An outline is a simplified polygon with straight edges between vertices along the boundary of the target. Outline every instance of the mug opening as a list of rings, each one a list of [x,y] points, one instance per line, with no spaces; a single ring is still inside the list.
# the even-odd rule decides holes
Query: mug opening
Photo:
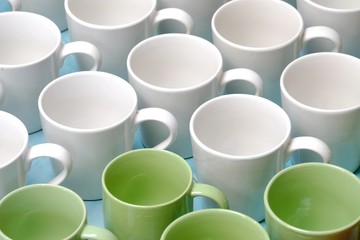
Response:
[[[106,194],[117,201],[136,206],[143,207],[153,207],[170,203],[180,198],[189,191],[192,181],[191,169],[181,157],[173,153],[164,150],[148,149],[142,149],[140,150],[134,150],[121,155],[113,160],[106,168],[103,175],[103,186]]]
[[[3,12],[0,17],[0,30],[2,34],[0,40],[0,64],[9,67],[17,67],[23,65],[27,65],[42,61],[44,59],[54,53],[60,44],[61,40],[60,32],[57,26],[50,20],[40,15],[27,12]]]
[[[288,44],[296,40],[303,30],[303,22],[301,16],[293,7],[286,3],[279,1],[273,1],[254,0],[250,1],[231,1],[219,8],[213,17],[212,22],[213,31],[226,42],[239,47],[264,49],[269,48],[277,48]]]
[[[55,80],[45,87],[39,98],[39,107],[42,117],[45,117],[49,121],[64,128],[68,128],[82,130],[99,130],[112,127],[123,122],[133,114],[137,107],[137,99],[136,94],[132,87],[124,80],[114,75],[103,72],[89,71],[84,71],[65,75]]]
[[[137,80],[152,87],[170,90],[174,89],[187,89],[206,84],[219,75],[222,69],[222,58],[220,53],[210,42],[195,36],[180,34],[166,34],[156,36],[148,39],[139,44],[130,52],[128,62],[128,69]]]
[[[76,0],[66,0],[65,7],[67,14],[76,19],[84,23],[101,27],[123,27],[134,24],[141,21],[147,17],[155,10],[156,6],[156,1],[152,0],[134,0],[130,1],[122,0]]]
[[[66,239],[74,234],[86,222],[86,210],[81,198],[74,193],[67,189],[59,186],[43,184],[36,184],[17,189],[3,198],[0,203],[0,228],[5,235],[12,239],[27,239],[31,240],[48,239]]]
[[[276,150],[283,145],[285,141],[289,138],[291,125],[288,117],[284,111],[276,104],[266,99],[252,95],[238,94],[231,94],[218,97],[206,102],[195,111],[190,122],[190,129],[193,139],[204,148],[217,154],[224,154],[230,157],[239,158],[259,157],[261,155],[265,155]]]

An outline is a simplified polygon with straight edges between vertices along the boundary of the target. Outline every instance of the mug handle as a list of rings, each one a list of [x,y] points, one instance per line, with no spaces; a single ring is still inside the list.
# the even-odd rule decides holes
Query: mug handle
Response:
[[[320,39],[326,39],[334,43],[334,48],[330,51],[335,52],[340,52],[342,45],[341,37],[340,36],[337,31],[329,27],[323,26],[312,26],[314,27],[309,27],[305,29],[303,36],[303,46],[305,46],[307,42],[311,41],[310,40],[319,38]]]
[[[303,136],[301,137],[296,137],[290,140],[286,150],[285,161],[286,161],[290,158],[291,153],[297,150],[308,150],[318,154],[320,156],[324,163],[330,164],[331,162],[331,151],[329,147],[326,143],[319,139],[314,137],[307,136]],[[278,169],[279,170],[283,169],[281,165]],[[286,163],[281,163],[284,164]]]
[[[84,41],[74,41],[76,42],[72,42],[64,44],[63,44],[61,49],[59,53],[59,67],[60,69],[63,65],[64,61],[67,56],[71,54],[78,53],[86,55],[93,59],[94,65],[88,70],[92,71],[96,71],[99,70],[100,66],[101,66],[102,58],[100,51],[96,46],[88,42]]]
[[[86,225],[81,234],[81,239],[85,239],[104,240],[118,240],[118,238],[110,231],[104,228],[99,227],[91,225]]]
[[[223,192],[221,191],[217,188],[213,186],[208,184],[198,183],[194,183],[191,190],[190,195],[192,198],[200,196],[209,198],[216,202],[220,208],[227,209],[229,208],[227,199]]]
[[[0,107],[5,97],[5,93],[3,85],[0,83]]]
[[[48,157],[55,160],[63,166],[63,170],[56,176],[47,183],[51,184],[58,185],[69,175],[72,167],[72,161],[69,152],[64,148],[59,145],[51,143],[44,143],[36,145],[30,147],[25,158],[25,165],[24,169],[26,173],[30,169],[32,161],[40,157]]]
[[[220,81],[221,87],[221,92],[223,93],[226,86],[228,84],[231,82],[239,81],[248,82],[255,87],[255,95],[258,96],[262,96],[263,94],[263,81],[261,77],[255,72],[249,69],[241,68],[235,68],[237,69],[232,69],[228,70],[223,73]]]
[[[21,4],[21,0],[8,0],[9,4],[10,3],[12,10],[12,11],[16,11],[20,10],[22,2]]]
[[[163,141],[157,145],[152,148],[157,149],[166,149],[169,145],[173,143],[175,139],[177,134],[177,130],[178,126],[176,118],[169,112],[166,110],[159,108],[153,107],[149,107],[151,108],[147,108],[139,110],[138,111],[135,118],[135,127],[137,127],[142,122],[151,120],[156,121],[162,123],[168,128],[169,132],[169,136]]]
[[[178,22],[184,25],[186,34],[191,34],[193,27],[194,23],[192,18],[188,13],[183,10],[176,8],[167,8],[159,10],[155,13],[155,14],[152,21],[154,32],[157,30],[158,26],[162,21],[167,20],[173,20]]]

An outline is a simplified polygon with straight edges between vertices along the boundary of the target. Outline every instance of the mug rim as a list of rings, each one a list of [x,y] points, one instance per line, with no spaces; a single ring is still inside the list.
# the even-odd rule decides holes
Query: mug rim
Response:
[[[25,151],[28,145],[29,137],[27,130],[27,129],[22,121],[18,118],[12,114],[2,110],[0,110],[0,117],[1,119],[5,119],[5,121],[9,121],[8,120],[17,125],[17,129],[22,132],[23,138],[21,141],[23,141],[23,142],[22,146],[18,149],[17,154],[15,155],[10,159],[2,163],[0,161],[0,170],[7,167],[12,164],[18,159],[21,157],[21,156]]]
[[[222,72],[223,66],[223,60],[220,51],[212,44],[208,41],[200,37],[193,35],[178,33],[168,33],[166,34],[162,34],[153,36],[142,41],[137,44],[130,52],[127,58],[127,66],[129,74],[133,77],[136,82],[150,89],[155,90],[161,92],[170,93],[181,92],[185,92],[198,89],[202,87],[211,83],[216,77],[218,75]],[[204,46],[207,45],[207,49],[210,49],[212,53],[217,54],[218,63],[218,67],[210,77],[204,81],[191,86],[185,87],[179,87],[173,88],[158,86],[150,83],[137,75],[133,69],[131,63],[133,56],[138,49],[148,48],[146,44],[158,41],[163,41],[168,38],[189,39],[189,41],[196,42],[200,45],[200,44]]]
[[[136,25],[142,22],[149,17],[150,17],[153,12],[156,11],[156,6],[157,4],[155,0],[151,0],[152,2],[151,8],[150,8],[148,12],[141,17],[134,21],[125,24],[107,25],[102,25],[88,22],[83,20],[76,15],[75,16],[74,12],[70,9],[69,2],[73,0],[65,0],[64,4],[65,8],[65,14],[71,19],[79,24],[87,27],[90,28],[98,30],[120,30],[128,28]]]
[[[293,7],[289,4],[283,1],[268,0],[264,2],[271,2],[274,4],[284,5],[285,7],[289,9],[289,12],[293,12],[294,16],[296,16],[298,20],[299,24],[299,28],[295,35],[287,40],[279,44],[271,46],[259,47],[253,47],[235,43],[235,42],[229,40],[222,35],[218,30],[216,26],[216,19],[222,10],[223,12],[225,8],[230,8],[234,5],[238,3],[245,2],[245,4],[251,2],[262,2],[265,0],[253,0],[246,2],[246,0],[233,0],[229,1],[218,8],[214,14],[211,20],[211,27],[212,31],[222,42],[231,47],[237,49],[249,51],[254,52],[265,52],[277,50],[289,45],[295,41],[304,31],[304,22],[302,17],[298,11]]]
[[[319,231],[315,230],[308,230],[299,228],[289,224],[284,221],[275,214],[270,206],[268,198],[270,189],[272,185],[277,179],[290,171],[295,171],[300,168],[308,168],[313,166],[318,167],[322,167],[345,173],[351,178],[360,183],[360,179],[356,175],[349,171],[338,166],[332,164],[317,162],[308,162],[299,164],[288,167],[279,171],[275,176],[271,178],[266,187],[264,193],[264,199],[265,213],[271,215],[271,218],[283,227],[291,231],[301,234],[309,236],[318,236],[335,234],[346,230],[357,224],[360,220],[360,216],[352,222],[349,223],[341,227],[335,229],[329,230],[323,230]]]
[[[357,61],[360,68],[360,59],[350,55],[344,53],[332,52],[318,52],[316,53],[311,53],[300,57],[296,59],[287,65],[283,71],[280,77],[280,85],[281,93],[295,105],[300,108],[313,112],[317,112],[325,114],[335,114],[351,112],[357,109],[360,109],[360,104],[352,106],[334,109],[328,109],[320,108],[308,105],[303,103],[292,96],[287,90],[285,86],[285,79],[287,74],[293,66],[298,64],[309,59],[316,57],[332,57],[332,56],[343,59],[346,58],[353,61]]]
[[[312,0],[301,0],[316,8],[324,11],[331,12],[336,14],[345,13],[356,13],[360,11],[360,5],[359,7],[351,8],[335,8],[322,5]],[[296,0],[298,1],[300,0]]]
[[[112,129],[120,125],[130,118],[133,113],[136,112],[138,103],[136,92],[128,82],[118,76],[107,72],[97,71],[80,71],[78,72],[70,73],[57,78],[44,87],[39,96],[38,101],[38,106],[40,114],[45,120],[58,128],[65,130],[69,132],[78,133],[96,133],[101,132]],[[42,104],[44,96],[49,88],[51,88],[59,82],[67,81],[71,81],[71,78],[78,78],[78,77],[82,78],[89,75],[94,76],[101,78],[105,77],[120,82],[127,90],[131,95],[133,99],[133,104],[132,108],[123,118],[112,123],[102,127],[86,128],[79,128],[66,125],[55,120],[49,116],[43,107],[43,104]]]
[[[172,204],[180,199],[189,192],[189,190],[193,184],[193,176],[192,171],[190,167],[181,156],[167,150],[150,148],[143,148],[139,149],[136,149],[125,152],[119,155],[110,161],[107,165],[103,171],[101,180],[103,192],[103,200],[107,197],[118,204],[124,205],[128,207],[140,209],[152,209],[164,207]],[[114,164],[122,159],[128,155],[132,155],[140,152],[155,152],[164,154],[174,157],[175,159],[183,164],[190,177],[186,187],[182,193],[175,197],[170,200],[158,204],[144,205],[136,204],[127,202],[114,196],[112,192],[108,188],[105,179],[108,171],[112,166]],[[169,161],[174,161],[173,159]]]
[[[237,216],[241,218],[251,225],[257,226],[259,230],[263,236],[265,240],[270,240],[268,234],[265,229],[261,226],[261,224],[249,216],[240,212],[229,209],[213,208],[207,208],[209,209],[205,209],[198,211],[193,211],[179,217],[173,221],[166,227],[161,236],[160,240],[165,240],[170,231],[179,223],[185,221],[190,218],[195,218],[198,216],[206,217],[209,214],[219,214]]]
[[[279,106],[275,103],[265,98],[259,96],[247,94],[229,94],[227,95],[221,95],[217,97],[211,99],[205,102],[196,109],[192,115],[190,121],[189,125],[191,140],[195,142],[204,150],[215,156],[222,158],[225,158],[229,160],[238,161],[249,161],[260,160],[264,157],[276,151],[283,146],[285,142],[289,140],[291,129],[291,122],[289,117],[285,111]],[[194,125],[195,119],[200,112],[209,105],[215,102],[222,101],[222,99],[228,99],[226,98],[249,99],[252,101],[261,102],[271,105],[276,108],[282,113],[283,117],[287,124],[286,127],[287,128],[285,136],[280,142],[269,149],[260,153],[247,155],[235,155],[221,152],[210,147],[201,141],[195,132]]]
[[[0,14],[0,21],[2,20],[1,18],[3,17],[5,18],[10,16],[10,18],[15,17],[19,18],[20,19],[24,18],[21,16],[26,16],[30,18],[35,19],[37,23],[41,21],[42,22],[46,23],[47,26],[52,29],[47,29],[47,30],[49,34],[47,35],[50,35],[50,33],[56,37],[55,44],[53,48],[41,57],[38,58],[38,59],[23,63],[17,64],[4,64],[0,63],[0,67],[2,68],[9,69],[13,69],[22,68],[34,65],[39,63],[47,59],[52,55],[54,54],[61,44],[61,33],[59,29],[55,23],[51,20],[39,14],[30,12],[22,11],[12,11],[10,12],[3,12]]]
[[[67,236],[64,240],[72,239],[74,236],[80,232],[87,220],[87,214],[86,207],[83,201],[80,196],[73,191],[65,187],[58,185],[49,184],[45,183],[38,183],[36,184],[26,185],[16,189],[4,196],[0,201],[0,209],[4,202],[9,201],[13,196],[25,191],[28,191],[35,188],[36,189],[44,189],[42,188],[51,189],[56,189],[57,192],[65,192],[72,196],[74,202],[76,201],[81,208],[82,215],[81,217],[81,221],[79,222],[77,227],[73,229],[73,232]],[[9,239],[10,240],[10,238],[4,232],[0,231],[0,236],[3,235]]]

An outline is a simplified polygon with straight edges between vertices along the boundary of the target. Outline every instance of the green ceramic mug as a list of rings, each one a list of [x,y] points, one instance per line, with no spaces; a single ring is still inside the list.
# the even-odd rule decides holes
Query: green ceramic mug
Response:
[[[110,230],[120,239],[153,240],[159,240],[162,233],[171,222],[180,216],[193,210],[193,197],[202,196],[210,198],[216,202],[220,208],[228,208],[227,200],[222,192],[218,189],[210,185],[197,183],[193,183],[193,178],[191,168],[183,158],[176,154],[166,150],[148,149],[140,149],[126,152],[111,161],[104,170],[102,178],[103,190],[104,219],[105,225]]]
[[[360,240],[360,179],[355,175],[349,171],[337,166],[323,163],[303,163],[283,170],[273,177],[266,188],[264,198],[266,213],[266,221],[269,235],[272,240]]]
[[[98,240],[118,240],[110,231],[103,228],[87,225],[87,217],[85,205],[81,198],[74,192],[62,186],[46,184],[35,184],[19,188],[6,195],[0,202],[0,240],[51,240],[49,239],[59,240],[97,239]]]
[[[207,240],[212,239],[235,240],[270,240],[268,235],[264,228],[256,221],[250,217],[244,214],[235,211],[223,209],[206,209],[186,214],[173,221],[165,230],[161,236],[161,240]]]

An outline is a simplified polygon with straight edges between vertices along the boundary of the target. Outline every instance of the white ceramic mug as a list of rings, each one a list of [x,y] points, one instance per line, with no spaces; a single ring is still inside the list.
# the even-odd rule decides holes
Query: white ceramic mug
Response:
[[[308,28],[304,28],[303,19],[296,9],[287,3],[282,1],[274,0],[233,0],[220,7],[215,13],[212,20],[213,41],[223,55],[225,69],[237,67],[242,67],[251,69],[258,73],[262,78],[264,82],[264,97],[280,105],[280,76],[283,70],[290,62],[298,57],[304,45],[313,40],[319,38],[323,38],[331,42],[334,46],[327,50],[335,51],[339,51],[341,46],[341,42],[339,34],[331,28],[320,26],[316,26]],[[237,88],[239,84],[237,83],[228,88],[228,92],[240,92],[237,90],[232,90]]]
[[[330,148],[332,152],[332,163],[354,172],[360,167],[360,66],[360,59],[346,54],[338,53],[314,53],[302,57],[289,64],[285,69],[281,77],[282,104],[284,109],[290,117],[293,127],[293,136],[305,135],[312,136],[322,139]],[[293,160],[295,162],[302,162],[307,159],[311,161],[316,157],[300,151]]]
[[[191,32],[193,26],[193,22],[190,16],[182,10],[173,8],[156,11],[157,0],[121,0],[117,1],[105,0],[65,0],[65,7],[69,31],[70,39],[75,40],[85,40],[91,42],[99,48],[103,57],[103,62],[100,70],[114,74],[127,79],[126,59],[131,49],[139,42],[155,34],[158,24],[165,20],[173,20],[184,25],[187,33]],[[77,59],[81,69],[88,65],[87,59],[79,56]]]
[[[328,0],[297,0],[297,8],[304,20],[304,23],[306,27],[321,25],[330,27],[336,30],[340,34],[342,41],[342,48],[341,52],[360,58],[360,1],[356,0],[326,1]],[[318,49],[329,44],[325,41],[320,39],[312,42],[306,49],[311,52],[314,49]]]
[[[37,103],[38,97],[41,91],[47,84],[58,76],[61,67],[66,56],[76,53],[87,55],[93,62],[92,70],[97,70],[101,62],[101,57],[97,48],[90,43],[81,41],[62,44],[61,39],[61,34],[58,28],[52,21],[45,17],[34,13],[16,11],[14,12],[5,12],[0,14],[0,30],[1,34],[0,41],[0,84],[3,89],[3,98],[0,109],[9,112],[19,118],[25,125],[30,133],[40,130],[41,126]]]
[[[244,81],[253,86],[255,95],[262,95],[262,79],[254,72],[248,69],[233,69],[223,72],[223,63],[221,54],[215,46],[209,42],[199,37],[185,34],[170,34],[157,35],[141,42],[133,48],[128,57],[128,62],[129,82],[134,88],[138,95],[140,108],[151,107],[159,107],[167,110],[175,116],[179,126],[176,141],[167,149],[180,155],[185,158],[192,157],[191,143],[189,129],[189,124],[192,113],[203,103],[208,100],[221,94],[226,85],[235,81]],[[156,144],[168,134],[162,126],[153,122],[149,122],[142,125],[141,128],[144,137],[143,140],[144,145],[150,147]]]
[[[197,1],[189,0],[158,0],[157,9],[172,8],[178,8],[183,10],[187,12],[193,18],[194,24],[192,34],[203,38],[212,41],[211,24],[211,19],[216,10],[225,3],[230,0],[195,0]],[[179,29],[175,32],[179,32],[183,31],[183,27],[173,22],[169,21],[165,21],[159,25],[159,33],[165,33],[174,32],[175,29]]]
[[[72,165],[71,157],[68,151],[59,145],[48,143],[34,145],[30,147],[29,145],[29,137],[25,126],[20,120],[11,114],[4,111],[0,111],[0,199],[10,192],[25,185],[27,173],[31,167],[31,163],[35,160],[41,157],[49,157],[58,163],[62,169],[56,176],[49,180],[49,183],[54,184],[60,184],[70,173]]]
[[[135,130],[140,123],[150,120],[160,122],[167,128],[169,133],[167,138],[158,144],[155,148],[163,149],[169,146],[176,136],[177,126],[176,120],[172,114],[160,108],[150,108],[138,110],[136,93],[128,82],[113,74],[95,71],[85,71],[68,74],[56,79],[45,87],[39,96],[39,106],[45,141],[60,144],[68,149],[73,158],[73,169],[70,175],[62,184],[78,193],[85,200],[101,199],[101,175],[106,165],[114,158],[120,154],[133,149]]]
[[[290,138],[291,126],[290,119],[281,107],[267,99],[256,96],[244,94],[230,94],[211,99],[200,106],[193,114],[190,123],[190,129],[195,165],[199,182],[210,184],[220,189],[228,199],[230,209],[246,214],[258,221],[264,220],[264,209],[263,196],[266,185],[277,172],[284,168],[292,153],[301,149],[306,149],[319,154],[323,162],[331,162],[331,152],[327,145],[321,140],[311,137],[304,137]],[[203,204],[207,206],[212,203],[204,199]]]
[[[16,11],[23,11],[35,13],[42,15],[48,18],[54,22],[58,27],[61,32],[67,29],[67,25],[66,21],[64,4],[64,0],[7,0],[10,6],[9,10]]]

